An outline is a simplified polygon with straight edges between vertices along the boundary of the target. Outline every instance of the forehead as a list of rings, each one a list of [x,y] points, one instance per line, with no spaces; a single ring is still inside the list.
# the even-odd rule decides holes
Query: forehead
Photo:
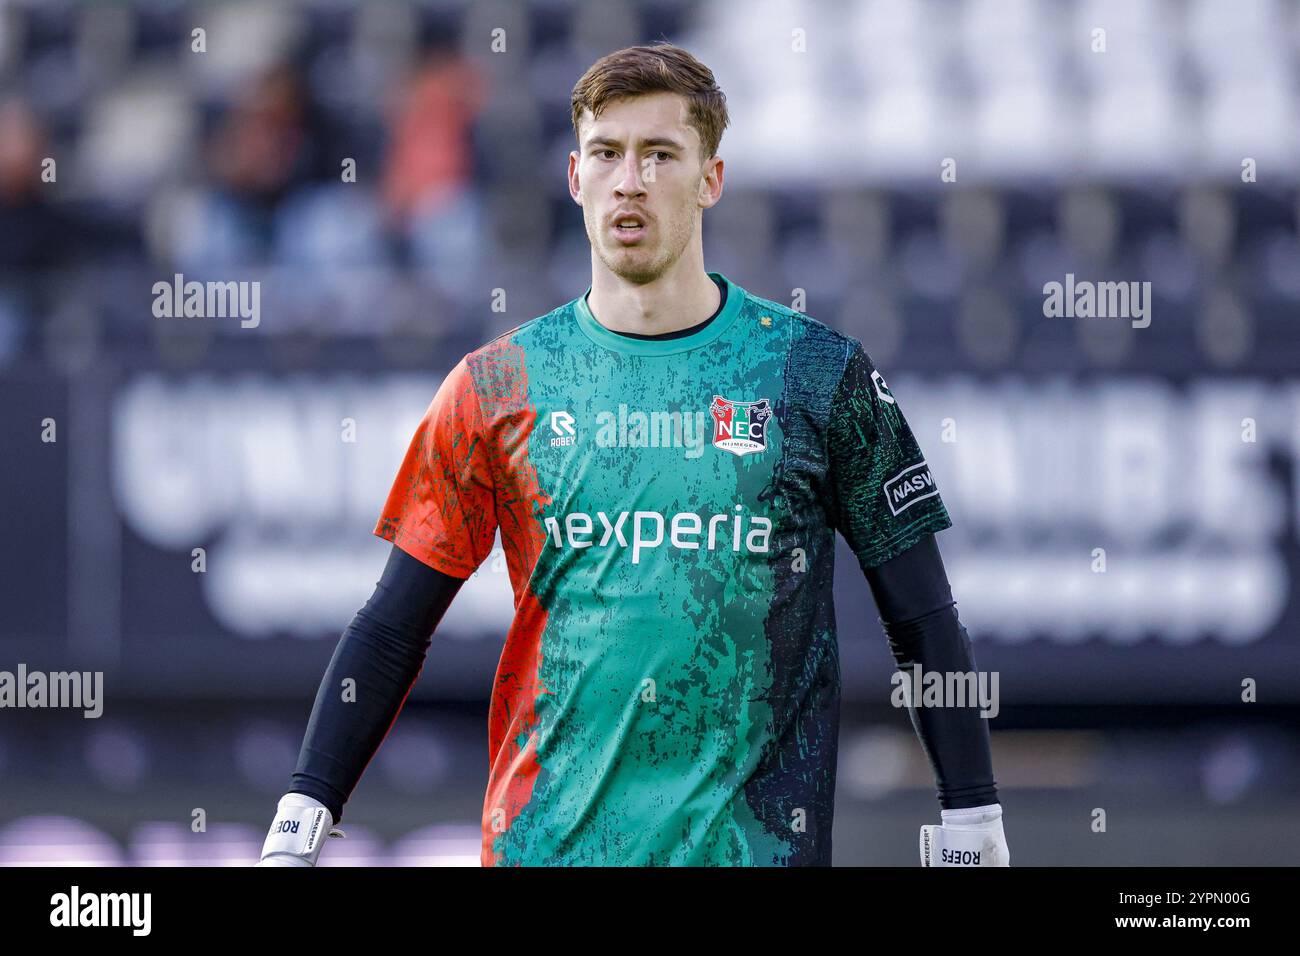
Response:
[[[584,111],[581,122],[583,143],[598,138],[626,141],[673,139],[684,144],[698,144],[698,134],[688,122],[688,106],[685,98],[677,93],[660,92],[621,98],[608,103],[598,119],[593,120],[590,110]]]

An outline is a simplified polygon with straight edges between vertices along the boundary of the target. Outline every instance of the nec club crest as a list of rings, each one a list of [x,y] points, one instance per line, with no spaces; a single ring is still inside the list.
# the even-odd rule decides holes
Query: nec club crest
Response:
[[[714,423],[714,433],[713,442],[715,446],[739,456],[760,452],[766,449],[767,426],[772,414],[769,400],[765,399],[749,402],[733,401],[714,395],[710,410]]]

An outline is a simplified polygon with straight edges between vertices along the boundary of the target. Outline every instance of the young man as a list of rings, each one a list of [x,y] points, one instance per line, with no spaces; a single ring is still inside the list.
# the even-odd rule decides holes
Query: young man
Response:
[[[443,382],[418,428],[374,532],[395,545],[376,592],[345,633],[322,682],[293,780],[262,853],[265,864],[310,865],[417,677],[433,631],[458,587],[488,557],[498,528],[516,601],[490,705],[490,774],[482,813],[483,865],[829,865],[841,686],[831,589],[836,530],[846,537],[868,578],[899,667],[968,672],[975,668],[933,536],[952,523],[896,400],[859,342],[703,269],[702,214],[722,198],[723,162],[715,153],[727,120],[724,96],[704,64],[667,44],[619,50],[593,65],[572,92],[577,149],[567,172],[592,248],[592,282],[587,294],[503,334],[460,360]],[[910,713],[935,771],[945,824],[922,829],[923,860],[1004,866],[1008,860],[984,722],[975,709],[920,707]],[[344,704],[337,689],[346,676],[356,679],[358,699]]]

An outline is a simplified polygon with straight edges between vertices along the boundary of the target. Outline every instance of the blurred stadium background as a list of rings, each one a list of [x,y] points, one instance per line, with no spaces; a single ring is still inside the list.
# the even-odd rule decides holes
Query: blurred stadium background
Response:
[[[981,668],[1001,675],[993,748],[1015,864],[1297,864],[1300,674],[1297,513],[1300,508],[1300,6],[1278,0],[724,2],[70,3],[53,0],[0,7],[0,497],[5,510],[0,589],[0,669],[103,670],[105,712],[0,710],[0,863],[246,864],[255,859],[277,798],[287,784],[317,683],[343,627],[369,594],[389,547],[369,533],[415,424],[446,369],[486,339],[582,294],[590,282],[589,245],[565,182],[571,86],[594,59],[619,47],[665,38],[686,46],[715,71],[731,110],[724,200],[705,216],[706,264],[760,295],[788,303],[803,289],[808,313],[862,339],[889,381],[934,467],[956,526],[939,539]],[[324,863],[473,864],[486,767],[486,697],[512,604],[503,564],[491,558],[452,606],[406,709],[356,793]],[[856,561],[843,548],[836,571],[845,700],[835,839],[837,864],[916,864],[916,827],[938,816],[929,771],[905,714],[888,707],[892,664]],[[188,280],[260,281],[262,321],[153,318],[153,284],[178,272]],[[1152,282],[1152,323],[1044,317],[1043,285],[1085,279]],[[57,422],[57,442],[41,442],[42,420]],[[1246,678],[1258,682],[1258,702],[1241,701]],[[193,548],[205,548],[206,572],[191,571]],[[492,311],[492,290],[506,289],[508,310]],[[43,158],[56,160],[56,181],[40,180]]]

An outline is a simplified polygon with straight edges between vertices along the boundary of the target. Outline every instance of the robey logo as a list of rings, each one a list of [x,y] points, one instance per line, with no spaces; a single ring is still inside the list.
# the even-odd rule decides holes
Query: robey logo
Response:
[[[575,441],[574,416],[567,411],[557,410],[550,413],[551,430],[555,436],[550,439],[551,447],[573,445]]]

